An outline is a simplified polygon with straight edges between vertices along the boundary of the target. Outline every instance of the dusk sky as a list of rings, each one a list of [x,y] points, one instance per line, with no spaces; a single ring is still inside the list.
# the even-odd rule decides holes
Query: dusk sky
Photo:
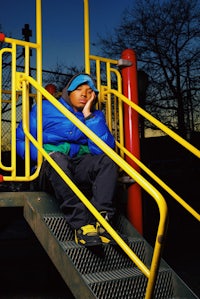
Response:
[[[43,69],[51,69],[57,64],[63,64],[69,66],[76,66],[84,65],[84,55],[83,48],[84,44],[83,37],[83,16],[84,0],[42,0],[42,17],[43,55]],[[0,31],[4,32],[7,36],[18,39],[22,39],[22,29],[25,24],[29,24],[32,31],[32,36],[29,41],[35,42],[35,0],[7,0],[5,1],[1,1],[0,12]],[[91,43],[97,41],[97,35],[99,34],[103,35],[113,30],[120,22],[123,11],[127,8],[133,6],[134,0],[125,0],[121,1],[111,0],[89,0],[90,16],[90,37]],[[97,55],[93,48],[91,46],[91,54]]]

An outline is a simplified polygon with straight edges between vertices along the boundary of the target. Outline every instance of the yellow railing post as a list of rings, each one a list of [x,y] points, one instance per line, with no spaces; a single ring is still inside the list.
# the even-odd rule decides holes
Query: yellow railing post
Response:
[[[89,22],[89,8],[88,1],[90,0],[84,0],[84,39],[85,61],[85,72],[89,74],[90,74],[90,62],[89,58],[90,54],[90,39]]]
[[[37,67],[36,66],[37,73],[37,81],[40,86],[42,86],[42,28],[41,9],[41,0],[36,0],[36,42],[38,46],[37,51],[37,61],[36,59]],[[38,141],[41,146],[42,144],[42,95],[38,89],[37,90],[37,127]],[[38,163],[39,167],[42,163],[43,158],[40,152],[38,154]]]

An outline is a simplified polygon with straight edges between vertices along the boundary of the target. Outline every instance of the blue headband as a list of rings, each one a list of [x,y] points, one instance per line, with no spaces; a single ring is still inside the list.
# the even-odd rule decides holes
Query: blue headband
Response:
[[[96,88],[93,81],[89,75],[85,74],[81,74],[77,76],[72,80],[72,81],[67,89],[67,91],[69,91],[70,92],[75,90],[79,85],[86,84],[97,94],[100,92],[96,89]]]

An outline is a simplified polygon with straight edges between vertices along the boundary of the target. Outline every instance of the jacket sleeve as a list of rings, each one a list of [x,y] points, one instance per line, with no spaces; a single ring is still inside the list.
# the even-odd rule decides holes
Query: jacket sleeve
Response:
[[[103,141],[109,146],[113,149],[114,149],[115,145],[115,141],[114,137],[111,133],[106,123],[105,117],[102,111],[98,110],[95,110],[93,113],[93,117],[85,121],[86,126],[90,129]],[[89,149],[92,154],[100,154],[104,152],[93,142],[89,139],[88,142]]]

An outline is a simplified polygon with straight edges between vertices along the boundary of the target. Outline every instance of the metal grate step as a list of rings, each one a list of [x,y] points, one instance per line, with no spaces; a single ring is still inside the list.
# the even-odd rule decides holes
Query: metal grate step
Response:
[[[122,268],[133,267],[133,263],[121,249],[117,246],[104,246],[102,251],[101,249],[95,252],[94,251],[77,244],[73,241],[74,237],[73,233],[70,228],[67,224],[63,216],[55,215],[45,215],[44,218],[45,221],[55,237],[61,242],[62,246],[66,253],[71,259],[78,270],[81,274],[85,274],[91,272],[95,269],[95,272],[102,271],[113,270]],[[128,244],[132,249],[140,258],[145,263],[145,247],[144,242],[139,239],[130,238]],[[62,234],[58,233],[61,231],[65,233]]]
[[[66,283],[76,298],[83,299],[116,299],[120,298],[127,299],[143,299],[145,296],[145,292],[147,284],[147,279],[135,265],[118,246],[106,245],[102,248],[105,250],[96,251],[90,250],[82,246],[78,245],[74,242],[74,234],[68,225],[63,215],[53,201],[45,195],[44,198],[34,198],[27,200],[24,209],[24,215],[33,230],[49,256]],[[164,261],[162,261],[159,271],[154,293],[154,299],[191,298],[197,298]],[[119,225],[118,229],[124,228],[122,232],[128,231],[128,241],[129,245],[145,264],[149,262],[152,252],[150,247],[144,239],[133,229],[131,230],[127,220],[123,226],[123,217],[119,217],[118,221]]]
[[[82,246],[76,244],[73,240],[73,233],[67,224],[62,214],[50,214],[48,215],[44,215],[44,219],[55,237],[60,241],[67,255],[72,261],[79,273],[81,273],[85,282],[94,294],[96,298],[110,299],[115,298],[144,298],[147,284],[147,279],[118,246],[109,246],[111,245],[104,246],[103,252],[94,252]],[[172,282],[172,275],[170,271],[163,271],[163,269],[159,275],[157,286],[155,292],[155,298],[171,298],[173,293]],[[140,239],[131,237],[128,240],[129,245],[144,263],[145,261],[145,243]],[[164,280],[165,288],[160,289],[159,287],[160,283],[164,283],[160,280]],[[59,231],[66,232],[61,235]]]
[[[145,292],[147,284],[147,278],[136,268],[132,269],[122,269],[115,271],[109,271],[105,273],[102,272],[91,275],[87,275],[84,277],[87,283],[94,293],[97,298],[108,298],[112,299],[117,298],[129,298],[140,299],[145,297]],[[172,275],[169,270],[161,270],[158,276],[158,280],[155,289],[155,293],[154,298],[172,298],[173,294]],[[164,283],[165,287],[160,287]]]

